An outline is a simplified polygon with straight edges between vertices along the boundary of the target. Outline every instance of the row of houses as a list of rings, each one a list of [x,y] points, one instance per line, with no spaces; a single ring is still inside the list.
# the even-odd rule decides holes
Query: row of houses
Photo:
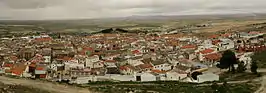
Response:
[[[119,34],[98,34],[90,36],[81,37],[66,35],[56,39],[54,39],[44,34],[32,38],[20,37],[0,40],[4,43],[0,49],[1,53],[1,72],[6,74],[20,76],[20,77],[43,78],[50,80],[69,80],[73,83],[87,83],[93,81],[113,80],[118,81],[146,81],[169,80],[178,80],[186,82],[200,82],[217,80],[218,75],[211,73],[207,73],[209,68],[213,68],[219,61],[222,56],[222,52],[229,49],[236,50],[237,57],[242,61],[249,64],[251,60],[250,56],[245,55],[249,52],[255,52],[265,49],[264,33],[254,34],[256,32],[250,32],[248,33],[235,33],[217,34],[205,37],[204,38],[195,36],[186,36],[178,34],[162,34],[158,35],[144,34],[133,34],[129,33]],[[205,72],[197,78],[192,79],[191,74],[196,71]],[[8,47],[15,43],[17,47]],[[247,50],[250,46],[252,50]]]

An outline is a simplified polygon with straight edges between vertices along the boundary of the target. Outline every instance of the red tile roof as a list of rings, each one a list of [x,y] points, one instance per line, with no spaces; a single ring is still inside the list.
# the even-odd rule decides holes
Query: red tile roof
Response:
[[[155,70],[151,70],[152,72],[160,74],[166,73],[167,71]]]
[[[217,60],[221,60],[219,59],[223,56],[219,53],[212,53],[214,54],[210,54],[203,56],[206,58],[204,59]]]
[[[126,66],[120,66],[119,69],[122,70],[127,70],[129,68]]]
[[[220,36],[216,35],[213,35],[209,36],[209,38],[218,38]]]
[[[25,71],[26,67],[27,66],[23,64],[25,63],[18,63],[20,64],[16,64],[11,68],[11,72],[16,75],[20,75]]]
[[[137,66],[140,67],[142,69],[152,68],[153,66],[150,64],[141,64]]]
[[[206,49],[202,51],[199,52],[202,54],[206,54],[214,52],[214,50],[212,49]]]
[[[36,65],[35,63],[32,63],[28,66],[30,67],[34,67],[35,69]]]
[[[11,67],[15,64],[6,63],[2,66],[5,67]]]
[[[133,50],[132,53],[135,54],[139,54],[142,53],[138,50]]]
[[[216,45],[222,41],[220,40],[213,40],[212,43],[214,45]]]
[[[44,70],[44,67],[36,67],[36,70]]]
[[[46,74],[42,74],[41,73],[40,78],[46,78]]]
[[[193,49],[198,47],[195,45],[186,45],[181,47],[183,49]]]

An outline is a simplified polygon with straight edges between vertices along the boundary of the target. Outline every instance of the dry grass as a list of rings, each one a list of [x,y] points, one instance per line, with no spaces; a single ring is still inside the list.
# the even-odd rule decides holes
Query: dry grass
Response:
[[[200,29],[200,32],[215,32],[229,29],[233,29],[238,28],[236,29],[241,30],[241,27],[252,24],[265,22],[264,20],[258,21],[259,20],[255,20],[253,21],[230,21],[216,22],[211,25],[213,25],[212,27],[204,28]]]

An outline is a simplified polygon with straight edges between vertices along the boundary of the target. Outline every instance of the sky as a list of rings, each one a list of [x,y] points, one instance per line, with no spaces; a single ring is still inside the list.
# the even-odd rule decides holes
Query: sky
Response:
[[[96,18],[123,17],[130,16],[135,16],[164,15],[186,15],[209,14],[220,14],[243,13],[266,13],[266,0],[0,0],[0,20],[42,20],[65,19],[73,19]]]

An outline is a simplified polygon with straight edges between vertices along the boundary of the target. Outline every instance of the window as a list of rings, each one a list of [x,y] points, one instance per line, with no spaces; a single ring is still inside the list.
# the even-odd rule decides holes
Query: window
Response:
[[[137,76],[136,79],[136,81],[141,81],[141,76]]]

